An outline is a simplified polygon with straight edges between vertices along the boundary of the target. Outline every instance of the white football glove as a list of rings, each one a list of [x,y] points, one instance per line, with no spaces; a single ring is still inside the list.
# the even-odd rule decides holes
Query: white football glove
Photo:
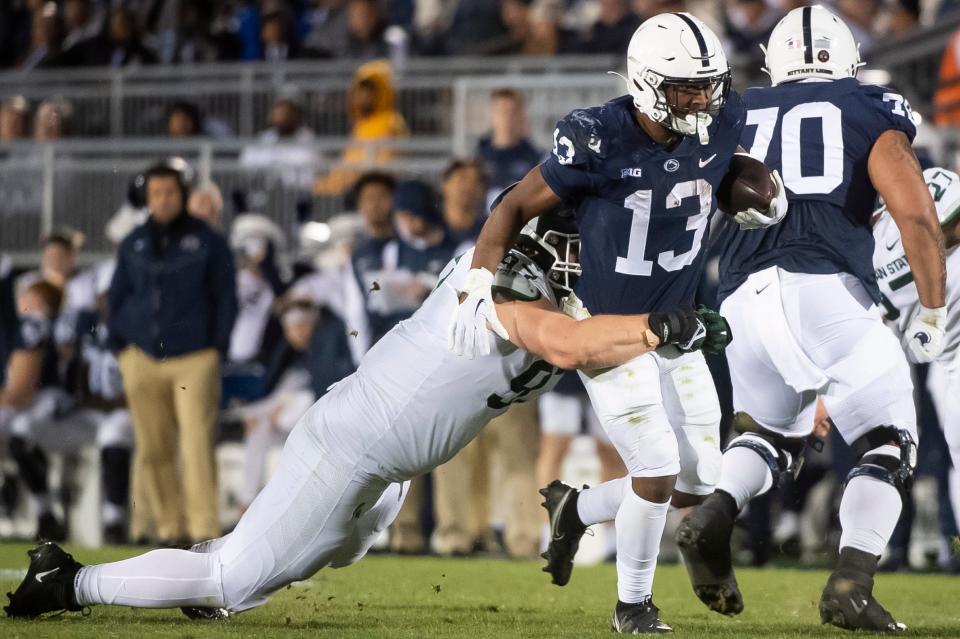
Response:
[[[477,354],[488,355],[491,350],[486,332],[491,329],[504,340],[509,339],[508,333],[496,315],[491,289],[494,279],[493,273],[484,268],[473,268],[469,272],[461,292],[466,293],[467,297],[457,306],[449,337],[448,348],[461,357],[465,355],[472,360]]]
[[[777,195],[766,212],[760,212],[755,208],[751,208],[736,213],[734,219],[742,229],[757,229],[770,227],[780,222],[786,215],[788,204],[785,188],[782,180],[777,170],[773,170],[770,174],[777,188]]]
[[[920,310],[907,327],[904,336],[907,341],[907,345],[909,357],[914,363],[930,363],[943,352],[946,321],[946,307],[934,308],[927,308],[920,304]]]

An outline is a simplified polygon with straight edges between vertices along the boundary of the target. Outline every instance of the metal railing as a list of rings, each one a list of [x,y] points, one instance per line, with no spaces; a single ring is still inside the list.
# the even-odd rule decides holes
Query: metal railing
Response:
[[[159,159],[177,154],[193,166],[199,183],[208,178],[220,187],[225,201],[225,225],[229,225],[233,214],[251,211],[269,215],[291,236],[305,219],[325,219],[345,209],[343,195],[313,195],[313,177],[321,178],[332,169],[345,169],[355,172],[374,167],[405,177],[419,177],[436,183],[450,158],[449,138],[420,138],[365,145],[366,158],[348,166],[340,162],[344,149],[354,145],[343,139],[322,138],[307,147],[289,147],[309,151],[311,159],[301,167],[275,161],[267,166],[245,158],[244,150],[258,146],[257,140],[233,140],[224,142],[139,139],[121,140],[76,140],[47,144],[0,145],[0,250],[20,262],[35,259],[38,239],[56,226],[68,226],[85,234],[85,254],[103,256],[113,251],[105,232],[106,224],[125,200],[130,179]],[[382,160],[384,150],[392,152],[392,159]],[[276,145],[268,148],[282,153],[286,147]]]
[[[305,110],[306,124],[322,135],[346,135],[350,128],[345,108],[346,91],[359,64],[355,61],[313,62],[296,61],[281,64],[259,63],[230,63],[203,65],[109,69],[46,70],[27,73],[11,72],[0,74],[0,98],[18,93],[35,102],[55,95],[69,101],[74,109],[70,124],[74,135],[124,137],[166,135],[166,111],[174,101],[188,101],[198,106],[205,116],[215,119],[239,137],[250,137],[263,127],[271,104],[280,95],[295,87]],[[466,75],[485,75],[601,72],[623,63],[619,56],[576,56],[572,57],[536,57],[409,59],[396,74],[396,106],[414,134],[449,135],[451,93],[454,79]]]

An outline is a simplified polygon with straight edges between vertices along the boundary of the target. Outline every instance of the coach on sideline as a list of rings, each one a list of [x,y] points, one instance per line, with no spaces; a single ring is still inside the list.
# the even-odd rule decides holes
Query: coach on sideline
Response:
[[[220,361],[228,347],[237,308],[233,259],[225,238],[186,211],[189,188],[180,171],[166,164],[157,164],[146,172],[148,219],[122,242],[118,250],[116,270],[109,291],[109,331],[119,352],[118,358],[135,430],[135,464],[139,466],[146,505],[155,520],[157,537],[162,544],[204,540],[219,536],[218,494],[214,458],[214,441],[220,395]],[[182,479],[178,477],[178,442]]]

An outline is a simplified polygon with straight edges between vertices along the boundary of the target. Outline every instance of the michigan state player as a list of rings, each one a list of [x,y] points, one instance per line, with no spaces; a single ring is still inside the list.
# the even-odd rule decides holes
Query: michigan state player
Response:
[[[628,94],[596,107],[573,111],[558,123],[552,157],[530,172],[494,211],[481,232],[451,331],[451,348],[466,355],[485,352],[488,323],[503,336],[502,328],[492,321],[491,284],[495,268],[525,221],[564,200],[575,203],[583,272],[576,289],[581,316],[602,313],[639,313],[692,305],[702,272],[710,215],[716,208],[715,192],[737,148],[745,114],[740,99],[730,88],[730,73],[719,39],[700,20],[684,13],[665,13],[646,20],[634,34],[627,51]],[[652,582],[668,505],[691,506],[710,492],[719,474],[719,402],[702,355],[664,347],[609,370],[581,374],[597,415],[628,470],[629,480],[608,483],[579,492],[556,481],[544,490],[553,536],[545,556],[555,584],[567,583],[578,543],[587,525],[615,518],[617,541],[618,601],[611,623],[617,632],[667,632],[652,601]],[[786,212],[786,199],[778,196],[767,211],[739,211],[737,219],[750,226],[774,225]]]
[[[919,295],[919,309],[906,326],[906,345],[918,361],[930,361],[940,353],[945,318],[943,241],[933,204],[910,144],[915,131],[909,106],[901,96],[882,87],[859,84],[854,76],[861,65],[858,47],[846,25],[826,9],[816,6],[794,9],[777,24],[766,48],[766,68],[774,86],[745,91],[747,114],[742,142],[753,156],[782,171],[791,212],[777,228],[744,232],[734,229],[721,240],[724,250],[720,262],[722,308],[737,338],[728,352],[739,435],[726,447],[718,490],[681,524],[676,537],[697,595],[714,611],[737,615],[744,605],[733,575],[729,544],[735,517],[750,499],[774,487],[782,473],[798,467],[819,394],[841,435],[854,450],[857,462],[847,479],[839,514],[842,531],[839,562],[823,592],[819,607],[822,621],[846,628],[892,631],[904,628],[873,599],[872,587],[878,559],[900,515],[902,491],[907,490],[914,472],[916,421],[909,368],[899,343],[872,308],[880,299],[872,261],[874,242],[869,222],[878,190],[900,232]]]
[[[575,229],[569,217],[544,216],[532,222],[496,273],[496,314],[507,330],[508,340],[489,335],[488,354],[470,361],[447,350],[448,321],[469,270],[471,253],[445,267],[439,285],[412,318],[397,325],[364,356],[357,372],[338,383],[307,412],[289,436],[275,474],[229,535],[199,545],[193,550],[158,550],[121,562],[83,567],[53,543],[30,550],[31,563],[25,578],[5,609],[9,616],[32,617],[48,612],[99,604],[157,608],[184,607],[189,616],[217,616],[222,611],[241,611],[264,603],[271,593],[328,565],[341,568],[359,560],[400,509],[410,479],[446,462],[513,402],[530,400],[550,388],[559,376],[556,366],[590,368],[616,365],[663,344],[677,344],[687,350],[702,346],[721,349],[728,341],[724,322],[714,313],[670,312],[639,316],[599,316],[580,323],[558,311],[558,296],[566,294],[577,275]]]
[[[938,413],[952,462],[949,478],[949,494],[958,528],[960,528],[960,408],[960,294],[960,250],[955,250],[960,243],[960,175],[943,168],[929,168],[922,173],[933,198],[944,238],[946,251],[946,302],[947,314],[942,350],[931,366],[928,378],[928,385]],[[873,256],[873,262],[881,296],[884,319],[894,328],[909,359],[917,360],[909,346],[912,337],[908,332],[911,324],[921,311],[918,289],[903,246],[900,231],[885,205],[874,217],[873,232],[876,244]],[[940,335],[931,335],[935,340]]]

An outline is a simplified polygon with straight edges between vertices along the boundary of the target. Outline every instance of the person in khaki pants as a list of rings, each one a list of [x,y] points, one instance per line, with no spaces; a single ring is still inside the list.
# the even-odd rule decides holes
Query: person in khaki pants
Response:
[[[109,292],[109,329],[115,347],[134,426],[136,481],[156,526],[155,535],[162,544],[199,541],[219,536],[218,496],[214,457],[214,442],[220,396],[220,360],[227,347],[237,308],[234,265],[226,240],[204,222],[189,215],[185,209],[189,188],[180,171],[168,164],[158,164],[145,173],[149,219],[126,238],[118,249],[117,266]]]
[[[539,432],[536,403],[514,403],[507,412],[491,422],[478,437],[448,462],[434,470],[434,503],[436,522],[434,545],[439,554],[452,555],[471,553],[474,542],[487,534],[492,520],[502,521],[505,527],[505,543],[510,556],[518,558],[535,558],[539,551],[540,496],[537,491],[535,471],[539,440]]]

